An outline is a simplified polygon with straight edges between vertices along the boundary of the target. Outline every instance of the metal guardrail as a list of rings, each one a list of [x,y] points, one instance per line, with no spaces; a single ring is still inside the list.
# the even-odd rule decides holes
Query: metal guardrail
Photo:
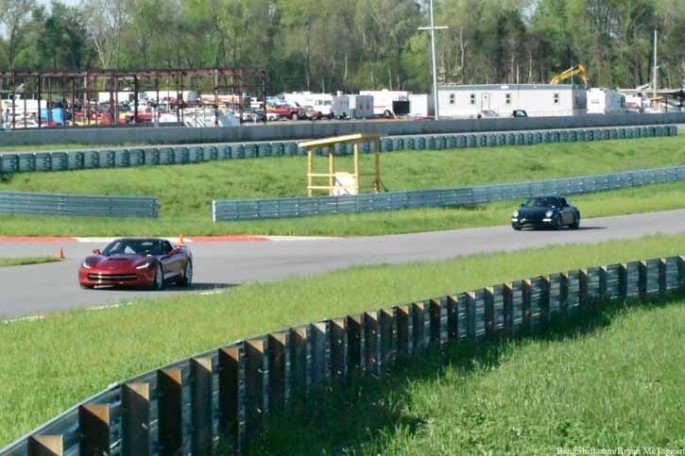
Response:
[[[240,451],[263,425],[270,411],[288,406],[296,394],[308,394],[325,385],[347,379],[354,371],[376,376],[387,372],[397,360],[422,355],[428,347],[544,332],[555,315],[562,319],[599,306],[603,300],[624,300],[654,297],[685,290],[685,255],[575,270],[506,283],[480,289],[322,321],[283,330],[215,349],[147,373],[111,387],[86,400],[0,451],[0,456],[24,456],[82,454],[136,456],[190,454],[211,456],[219,445]]]
[[[158,198],[146,197],[112,196],[100,196],[65,194],[35,193],[0,191],[0,213],[27,215],[91,216],[96,217],[143,217],[156,218],[158,214]]]
[[[138,147],[27,153],[0,153],[0,174],[39,171],[58,171],[103,168],[119,168],[152,165],[186,164],[220,160],[291,156],[304,156],[305,152],[296,141],[284,141],[231,143]],[[633,138],[672,136],[677,135],[677,127],[673,125],[653,125],[649,126],[627,126],[579,129],[467,133],[410,135],[406,136],[386,136],[381,139],[381,150],[385,152],[401,150],[418,150],[528,145],[544,143],[592,141]],[[352,154],[352,145],[342,145],[335,148],[336,154]],[[371,152],[371,147],[367,144],[361,147],[362,152]]]
[[[685,166],[642,170],[589,176],[518,183],[485,185],[447,189],[424,190],[324,197],[281,198],[275,199],[226,200],[214,200],[212,206],[212,221],[256,220],[353,213],[399,210],[417,208],[471,205],[505,200],[522,199],[543,195],[573,195],[685,180]]]

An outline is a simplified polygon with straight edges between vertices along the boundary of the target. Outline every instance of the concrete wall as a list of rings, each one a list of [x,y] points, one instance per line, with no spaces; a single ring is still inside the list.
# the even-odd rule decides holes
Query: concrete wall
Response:
[[[275,122],[264,125],[247,125],[236,127],[202,128],[170,127],[141,127],[78,128],[0,131],[0,146],[66,144],[72,143],[92,145],[143,144],[172,144],[259,141],[308,139],[356,133],[379,133],[383,135],[405,135],[543,129],[582,128],[605,126],[623,126],[685,123],[685,112],[664,114],[637,114],[604,116],[598,115],[526,118],[504,118],[427,121],[323,121]]]

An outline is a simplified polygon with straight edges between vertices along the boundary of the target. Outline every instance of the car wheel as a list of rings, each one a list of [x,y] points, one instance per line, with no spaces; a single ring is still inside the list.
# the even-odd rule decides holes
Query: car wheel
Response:
[[[519,223],[512,223],[512,228],[517,231],[520,231],[522,227],[521,226]]]
[[[154,290],[159,290],[163,289],[164,285],[164,272],[161,264],[158,263],[155,269],[155,273],[151,287]]]
[[[291,118],[291,120],[298,120],[299,118],[298,114],[296,113],[292,113]]]
[[[554,230],[559,230],[561,227],[561,221],[559,216],[557,215],[555,215],[552,220],[551,227]]]
[[[177,283],[179,286],[188,287],[192,284],[193,274],[193,269],[192,262],[188,261],[185,266],[184,271],[182,276]]]
[[[573,223],[571,225],[571,229],[577,229],[579,228],[580,220],[580,216],[579,214],[575,216],[574,219]]]

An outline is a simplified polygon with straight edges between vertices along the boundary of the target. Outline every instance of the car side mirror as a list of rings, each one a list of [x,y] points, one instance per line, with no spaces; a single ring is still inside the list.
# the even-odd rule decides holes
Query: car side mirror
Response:
[[[92,250],[92,252],[93,254],[100,255],[101,253],[100,249],[96,249],[98,248]]]

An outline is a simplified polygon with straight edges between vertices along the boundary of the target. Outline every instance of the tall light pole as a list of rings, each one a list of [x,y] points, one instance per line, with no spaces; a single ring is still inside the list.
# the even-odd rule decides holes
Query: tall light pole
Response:
[[[438,102],[437,79],[436,61],[435,40],[435,30],[441,30],[448,28],[445,26],[435,26],[434,17],[433,0],[430,0],[430,27],[419,27],[418,30],[430,30],[431,34],[431,54],[432,68],[433,90],[434,112],[434,116],[435,120],[439,120],[439,106]]]

